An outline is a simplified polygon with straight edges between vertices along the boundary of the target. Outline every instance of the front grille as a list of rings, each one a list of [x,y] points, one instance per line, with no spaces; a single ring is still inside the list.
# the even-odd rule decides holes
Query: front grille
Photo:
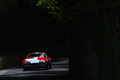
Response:
[[[29,63],[29,65],[44,65],[46,63]],[[28,64],[27,63],[27,65],[28,65]]]

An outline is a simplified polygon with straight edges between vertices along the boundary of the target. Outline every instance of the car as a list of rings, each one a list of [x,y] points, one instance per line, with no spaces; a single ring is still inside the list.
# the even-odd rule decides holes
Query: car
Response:
[[[23,67],[24,72],[25,71],[30,69],[33,68],[43,68],[47,70],[52,68],[51,64],[52,62],[51,63],[51,58],[49,58],[45,52],[32,52],[34,53],[29,53],[26,58],[22,61]]]

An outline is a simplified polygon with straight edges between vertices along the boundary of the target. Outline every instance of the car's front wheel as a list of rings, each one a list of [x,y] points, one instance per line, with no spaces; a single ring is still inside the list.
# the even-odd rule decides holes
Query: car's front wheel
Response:
[[[53,62],[49,61],[49,69],[53,68],[52,67],[52,63]]]
[[[45,70],[48,70],[49,68],[48,62],[45,67]]]

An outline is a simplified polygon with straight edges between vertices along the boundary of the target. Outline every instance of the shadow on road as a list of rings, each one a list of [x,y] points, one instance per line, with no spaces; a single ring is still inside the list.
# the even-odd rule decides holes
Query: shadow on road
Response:
[[[69,76],[69,70],[68,59],[56,59],[55,61],[55,58],[52,64],[52,69],[46,70],[45,70],[41,68],[34,68],[27,71],[23,71],[23,69],[21,65],[14,67],[8,72],[3,75],[0,76],[0,80],[27,80],[25,79],[30,80],[35,80],[35,79],[39,80],[37,79],[42,80],[50,80],[48,79],[53,80],[66,80],[70,79]]]
[[[70,79],[69,76],[32,76],[24,78],[22,77],[17,78],[19,77],[15,78],[17,77],[8,77],[0,78],[0,80],[36,80],[34,79],[39,80],[50,80],[48,79],[53,80],[69,80]]]

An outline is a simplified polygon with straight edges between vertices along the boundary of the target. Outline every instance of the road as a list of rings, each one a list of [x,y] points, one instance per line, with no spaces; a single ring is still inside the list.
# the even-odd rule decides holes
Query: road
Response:
[[[32,69],[27,71],[23,71],[23,69],[21,65],[15,66],[11,68],[2,70],[0,70],[0,79],[10,80],[11,78],[11,80],[16,79],[14,80],[18,79],[17,80],[21,79],[19,80],[24,79],[34,80],[35,78],[39,79],[38,78],[46,80],[48,80],[48,78],[50,78],[54,80],[58,79],[56,80],[62,80],[60,79],[64,80],[64,79],[66,80],[69,74],[69,59],[67,58],[58,58],[56,59],[51,60],[53,61],[52,64],[52,69],[46,70],[40,68],[36,69]]]

